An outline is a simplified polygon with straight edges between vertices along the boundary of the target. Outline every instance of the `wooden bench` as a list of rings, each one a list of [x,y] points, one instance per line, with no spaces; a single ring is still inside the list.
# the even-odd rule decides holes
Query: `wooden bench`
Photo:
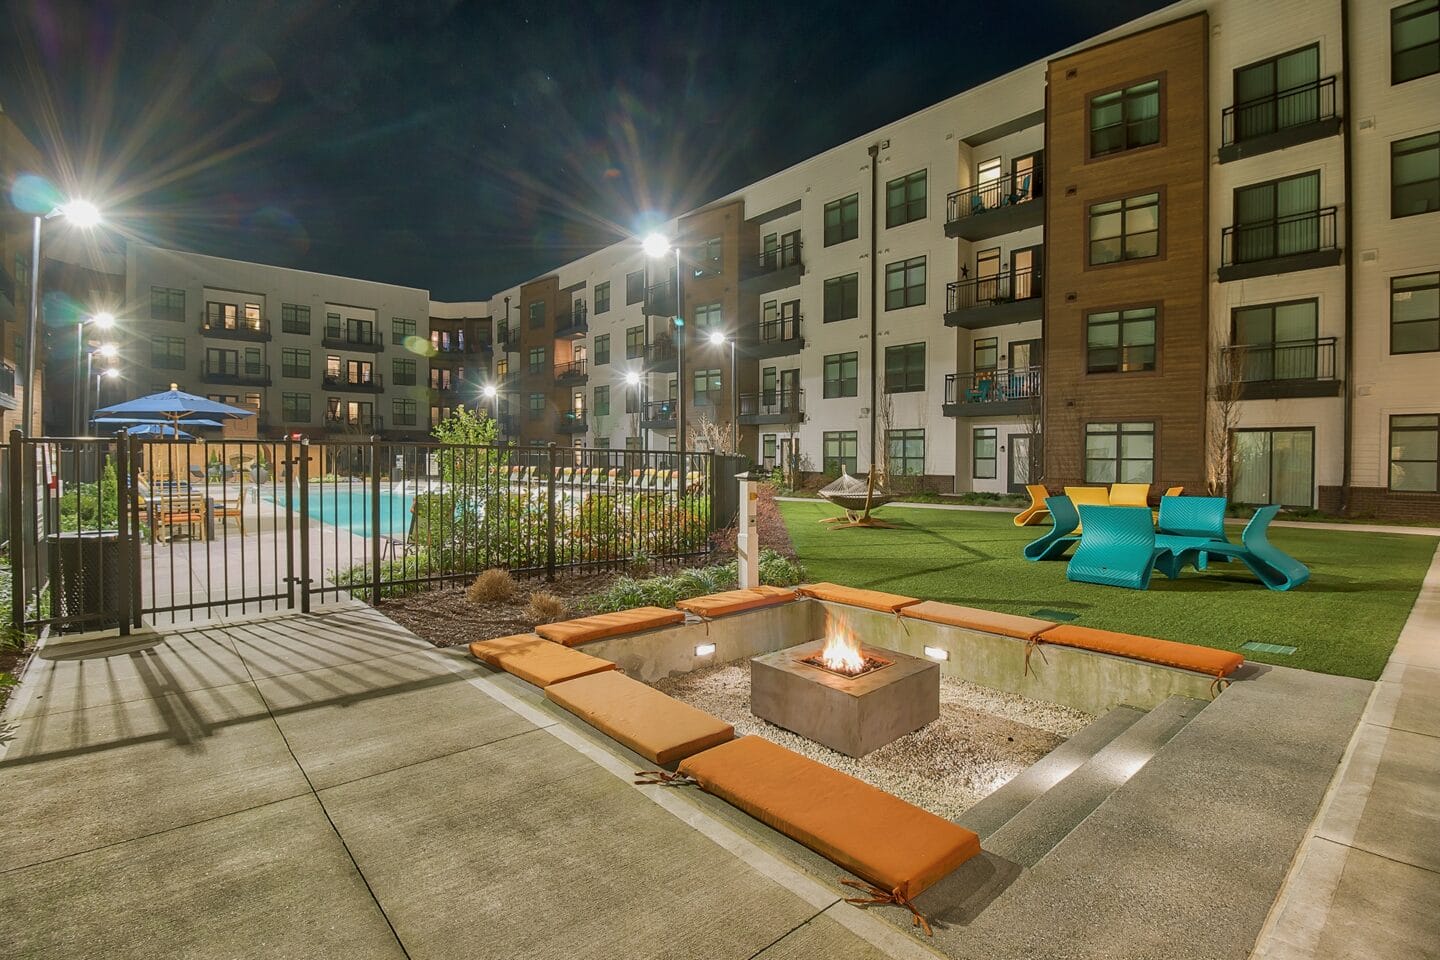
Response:
[[[795,589],[763,586],[754,588],[734,590],[683,600],[676,603],[676,607],[707,619],[793,601],[798,595]]]
[[[845,604],[888,613],[894,613],[907,606],[918,603],[919,599],[872,590],[849,587],[827,582],[801,585],[798,589],[802,595],[826,601]]]
[[[604,671],[544,687],[546,697],[629,749],[654,763],[664,766],[731,740],[735,734],[732,726],[698,709],[674,699],[641,682],[614,671]]]
[[[534,631],[545,639],[571,647],[611,637],[654,629],[683,622],[684,614],[679,611],[649,606],[611,613],[601,614],[571,620],[537,626]]]
[[[1222,678],[1234,672],[1245,662],[1242,655],[1220,649],[1110,631],[1070,624],[1051,627],[1038,636],[1039,643],[1062,645],[1199,672]]]
[[[616,669],[613,663],[544,639],[532,633],[507,636],[468,645],[471,655],[489,665],[503,670],[538,687],[543,687],[588,675]]]
[[[899,614],[903,617],[958,627],[1031,641],[1048,629],[1057,626],[1053,622],[1030,617],[1009,614],[932,601],[923,601],[901,609]]]

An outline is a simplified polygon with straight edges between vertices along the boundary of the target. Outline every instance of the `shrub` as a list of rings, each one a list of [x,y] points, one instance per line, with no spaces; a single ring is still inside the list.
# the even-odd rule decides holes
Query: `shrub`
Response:
[[[509,600],[515,595],[517,587],[513,578],[507,570],[499,568],[491,568],[479,574],[466,590],[467,599],[473,603],[479,604],[504,602]]]
[[[627,576],[616,579],[604,590],[588,598],[588,604],[600,612],[615,612],[647,605],[668,607],[681,600],[735,588],[738,578],[738,565],[735,560],[725,564],[689,569],[670,576],[658,576],[642,579]],[[804,581],[806,572],[802,564],[785,557],[770,549],[762,549],[759,570],[761,584],[780,586],[792,586]]]
[[[794,586],[805,581],[807,573],[803,564],[797,560],[792,560],[771,549],[762,549],[759,564],[759,577],[762,584],[777,586]]]
[[[536,623],[547,623],[555,621],[565,616],[567,609],[565,602],[559,597],[546,591],[535,591],[530,595],[526,610],[527,616]]]

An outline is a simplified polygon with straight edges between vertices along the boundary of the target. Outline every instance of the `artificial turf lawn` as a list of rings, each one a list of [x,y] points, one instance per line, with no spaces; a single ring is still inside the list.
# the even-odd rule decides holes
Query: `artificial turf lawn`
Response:
[[[1148,592],[1068,582],[1064,562],[1027,562],[1021,555],[1022,545],[1046,532],[1047,526],[1016,528],[1010,513],[886,507],[879,515],[898,529],[840,529],[816,522],[838,511],[826,503],[781,502],[779,506],[799,556],[813,581],[824,581],[1238,651],[1242,642],[1257,641],[1297,647],[1291,656],[1240,650],[1250,660],[1373,680],[1379,676],[1408,615],[1437,546],[1436,537],[1271,527],[1270,541],[1308,565],[1313,573],[1307,584],[1288,592],[1267,591],[1240,563],[1213,563],[1207,573],[1188,569],[1174,582],[1156,572]],[[1238,543],[1239,527],[1230,536]]]

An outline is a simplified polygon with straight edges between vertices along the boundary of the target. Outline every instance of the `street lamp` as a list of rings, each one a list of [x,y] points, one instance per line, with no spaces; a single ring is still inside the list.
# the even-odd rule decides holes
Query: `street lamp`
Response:
[[[736,339],[728,338],[720,330],[713,330],[709,336],[709,342],[716,347],[728,342],[730,347],[730,384],[732,439],[732,454],[738,454],[738,392],[736,350]]]
[[[676,376],[678,388],[677,392],[676,413],[677,447],[682,459],[682,469],[685,446],[685,399],[686,387],[684,373],[684,337],[683,292],[680,249],[678,243],[672,245],[667,237],[654,231],[643,239],[642,248],[649,258],[658,260],[673,250],[675,271],[675,313],[672,319],[675,335],[675,344],[677,360]]]
[[[99,209],[89,201],[78,199],[53,207],[48,214],[33,217],[30,296],[26,343],[26,365],[21,429],[28,435],[31,428],[34,407],[33,390],[36,357],[38,352],[37,337],[40,309],[41,235],[43,222],[58,217],[63,217],[80,227],[88,229],[98,225],[101,220]]]
[[[96,398],[98,407],[100,374],[113,379],[120,373],[113,365],[113,361],[118,354],[118,347],[113,343],[101,343],[95,350],[86,352],[86,373],[83,381],[79,404],[80,425],[76,432],[77,436],[83,435],[82,432],[88,428],[89,418],[89,386],[93,375],[96,385]],[[98,375],[93,374],[93,360],[97,353],[104,359],[112,361],[112,365]]]
[[[492,418],[497,422],[497,428],[499,423],[498,410],[498,398],[499,390],[492,384],[487,384],[482,387],[481,393],[483,397],[490,402],[492,409]]]
[[[641,440],[641,450],[647,447],[645,440],[644,431],[641,425],[645,415],[643,394],[640,389],[642,378],[638,372],[631,370],[624,373],[624,381],[631,390],[635,392],[636,398],[635,408],[637,412],[632,429],[632,434]]]
[[[119,367],[111,366],[97,372],[94,378],[95,382],[95,394],[97,408],[100,402],[102,382],[106,380],[115,380],[121,375],[121,371]],[[86,392],[88,395],[88,384]]]
[[[75,435],[80,436],[85,427],[84,409],[88,392],[89,375],[88,366],[85,381],[80,380],[80,358],[84,348],[84,328],[91,323],[101,330],[109,330],[115,325],[115,318],[112,313],[101,311],[76,323],[77,335],[74,369],[74,378],[72,422],[75,427]],[[111,343],[112,354],[115,347]],[[90,360],[87,353],[87,366]]]

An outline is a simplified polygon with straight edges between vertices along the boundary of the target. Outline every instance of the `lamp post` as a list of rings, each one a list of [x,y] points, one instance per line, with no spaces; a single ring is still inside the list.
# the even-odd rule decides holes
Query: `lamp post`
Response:
[[[26,343],[26,362],[21,429],[27,436],[30,432],[34,408],[33,391],[36,356],[38,352],[37,336],[40,310],[40,262],[42,225],[44,221],[62,216],[76,225],[87,229],[100,223],[100,212],[94,204],[84,200],[74,200],[53,208],[48,214],[33,217],[30,296]]]
[[[75,362],[72,421],[74,425],[76,437],[82,435],[87,421],[84,415],[88,392],[90,354],[86,353],[87,365],[87,374],[83,382],[80,377],[80,356],[84,349],[84,328],[93,323],[99,330],[109,330],[115,323],[115,316],[108,312],[98,312],[92,316],[81,320],[76,325],[77,332]],[[114,357],[114,344],[107,344],[112,352],[105,356]]]
[[[645,414],[643,394],[640,390],[641,380],[640,374],[633,370],[625,373],[624,378],[626,384],[636,395],[636,415],[632,430],[632,434],[641,440],[640,446],[643,451],[646,447],[643,424]]]
[[[676,416],[677,448],[682,457],[682,470],[686,442],[685,435],[684,327],[683,292],[680,248],[678,242],[672,246],[668,238],[658,233],[651,233],[643,241],[643,249],[649,258],[658,259],[673,250],[675,271],[675,312],[672,318],[677,359],[677,395]]]
[[[92,377],[94,355],[98,353],[102,358],[113,361],[118,354],[118,349],[114,343],[103,343],[95,350],[86,352],[86,373],[83,382],[79,406],[80,426],[75,435],[81,435],[80,431],[87,429],[89,422],[89,387]],[[118,376],[118,370],[113,365],[100,373],[111,378]],[[99,405],[99,375],[94,375],[96,386],[96,394],[97,408]]]
[[[728,342],[730,349],[730,385],[732,440],[732,454],[738,454],[738,392],[736,350],[736,341],[734,337],[727,338],[721,331],[715,330],[709,336],[709,340],[712,345],[719,346]]]
[[[482,394],[486,399],[490,401],[492,410],[492,419],[496,420],[497,432],[499,427],[498,406],[498,398],[499,390],[492,384],[486,384],[482,389]]]

